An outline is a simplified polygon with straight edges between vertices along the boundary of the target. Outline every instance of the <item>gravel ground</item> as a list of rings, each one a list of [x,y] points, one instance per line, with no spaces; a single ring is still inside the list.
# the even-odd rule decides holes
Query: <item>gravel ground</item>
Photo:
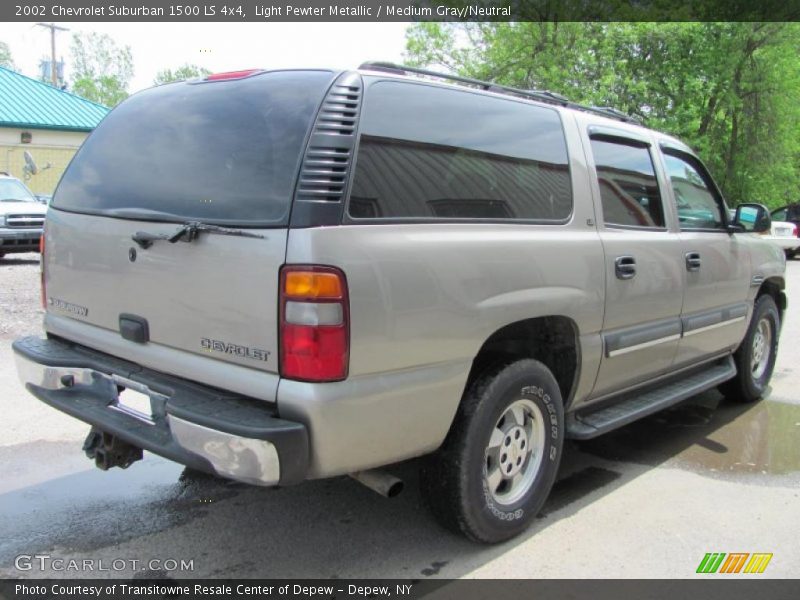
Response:
[[[0,259],[0,339],[14,339],[22,335],[35,334],[41,332],[44,311],[41,307],[41,301],[39,279],[39,256],[36,252],[35,253],[10,254]]]

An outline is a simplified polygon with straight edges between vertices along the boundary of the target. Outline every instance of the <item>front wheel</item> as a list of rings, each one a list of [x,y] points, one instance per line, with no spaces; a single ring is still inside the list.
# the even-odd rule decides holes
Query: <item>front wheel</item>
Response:
[[[775,364],[778,347],[778,336],[780,328],[780,315],[774,300],[770,295],[762,295],[755,303],[753,315],[745,337],[734,356],[738,375],[720,386],[720,390],[728,399],[747,403],[754,402],[762,397],[768,386]]]
[[[550,371],[539,361],[525,359],[493,369],[475,380],[466,392],[448,436],[440,450],[428,459],[421,473],[423,495],[435,516],[443,525],[476,541],[493,544],[514,537],[528,527],[543,505],[555,480],[563,446],[564,422],[562,401],[558,384]]]

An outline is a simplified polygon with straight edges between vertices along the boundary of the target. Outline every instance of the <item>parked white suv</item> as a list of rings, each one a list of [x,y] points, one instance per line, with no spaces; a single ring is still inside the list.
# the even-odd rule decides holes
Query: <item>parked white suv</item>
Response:
[[[40,238],[42,233],[47,206],[40,203],[32,192],[18,179],[5,173],[0,173],[0,258],[9,253],[16,253],[38,251]]]

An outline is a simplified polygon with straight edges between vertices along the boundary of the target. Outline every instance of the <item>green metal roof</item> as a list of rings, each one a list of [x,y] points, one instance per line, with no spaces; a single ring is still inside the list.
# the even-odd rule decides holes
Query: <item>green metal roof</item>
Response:
[[[94,129],[110,109],[0,66],[0,127],[15,127],[39,129],[50,129],[72,131],[90,131]]]

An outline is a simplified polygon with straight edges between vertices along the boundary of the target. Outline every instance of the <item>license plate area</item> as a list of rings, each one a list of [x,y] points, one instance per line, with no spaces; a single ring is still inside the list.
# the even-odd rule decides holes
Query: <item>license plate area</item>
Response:
[[[155,424],[151,400],[149,396],[141,392],[131,389],[126,388],[119,391],[116,403],[112,406],[121,412],[125,413],[149,424]]]
[[[111,379],[118,391],[117,396],[110,405],[111,409],[118,411],[150,425],[154,425],[165,418],[165,408],[168,397],[152,390],[147,385],[116,375],[111,375]]]

